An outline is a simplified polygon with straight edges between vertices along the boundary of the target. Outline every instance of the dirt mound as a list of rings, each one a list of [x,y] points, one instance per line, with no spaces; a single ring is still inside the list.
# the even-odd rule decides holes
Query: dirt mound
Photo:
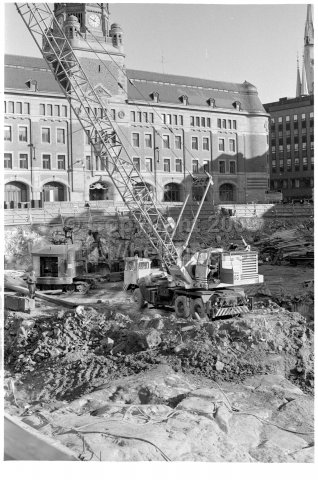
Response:
[[[313,390],[313,345],[312,332],[307,328],[305,319],[297,313],[291,313],[273,304],[266,309],[260,309],[241,317],[201,324],[179,321],[172,315],[165,317],[158,315],[151,319],[145,316],[135,320],[117,311],[98,311],[94,309],[80,307],[75,311],[61,312],[50,318],[17,320],[17,315],[8,314],[5,323],[5,363],[10,377],[21,382],[21,387],[27,391],[26,397],[45,401],[56,400],[72,400],[108,380],[145,371],[157,364],[169,364],[177,371],[187,372],[217,380],[238,381],[255,374],[276,373],[283,374],[309,392]]]

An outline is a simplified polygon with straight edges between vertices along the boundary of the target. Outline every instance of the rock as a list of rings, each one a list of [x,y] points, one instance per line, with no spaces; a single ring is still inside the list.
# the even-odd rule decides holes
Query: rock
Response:
[[[222,371],[224,367],[224,363],[223,362],[217,361],[215,365],[215,369],[218,371]]]
[[[176,408],[178,410],[184,410],[190,413],[196,414],[197,415],[201,415],[209,419],[214,421],[214,415],[216,408],[214,403],[208,400],[201,398],[191,397],[186,399],[185,399],[178,404]]]
[[[164,322],[162,318],[160,316],[158,319],[158,317],[150,320],[148,324],[147,322],[147,328],[152,328],[158,330],[162,330],[164,327]]]
[[[227,434],[229,430],[229,423],[232,416],[232,412],[230,411],[228,407],[223,404],[218,407],[215,414],[215,420],[221,430],[225,432]]]
[[[198,389],[191,392],[191,397],[199,397],[216,403],[219,402],[226,402],[226,400],[225,395],[220,391],[222,390],[211,388],[201,388],[203,389]]]
[[[269,392],[282,394],[286,399],[291,400],[296,398],[300,395],[303,395],[303,392],[284,377],[281,375],[268,374],[270,375],[258,375],[251,378],[246,379],[243,383],[243,385],[249,386],[262,392]]]

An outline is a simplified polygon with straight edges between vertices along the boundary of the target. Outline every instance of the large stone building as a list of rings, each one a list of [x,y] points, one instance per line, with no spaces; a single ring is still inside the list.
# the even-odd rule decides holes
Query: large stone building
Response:
[[[241,84],[207,80],[126,69],[122,30],[118,24],[110,25],[108,4],[79,4],[63,3],[54,5],[55,14],[68,37],[91,83],[103,101],[103,108],[96,110],[97,115],[103,116],[105,108],[115,121],[117,134],[127,148],[130,155],[158,200],[168,202],[182,201],[189,192],[195,201],[200,198],[201,192],[192,187],[193,177],[203,175],[205,170],[212,174],[214,183],[207,201],[217,203],[263,202],[269,181],[268,166],[268,115],[262,105],[255,87],[246,81]],[[100,158],[95,156],[84,132],[43,59],[7,55],[5,61],[5,145],[4,154],[6,207],[15,207],[26,202],[36,207],[42,202],[63,201],[82,202],[90,200],[118,200],[118,196]],[[75,33],[79,29],[83,35]]]
[[[314,34],[311,5],[308,5],[304,37],[304,49],[302,75],[300,75],[298,61],[297,65],[296,98],[282,98],[277,101],[263,105],[271,117],[270,140],[270,185],[272,190],[282,190],[284,200],[288,201],[309,199],[313,199],[314,175],[314,65],[313,60]]]

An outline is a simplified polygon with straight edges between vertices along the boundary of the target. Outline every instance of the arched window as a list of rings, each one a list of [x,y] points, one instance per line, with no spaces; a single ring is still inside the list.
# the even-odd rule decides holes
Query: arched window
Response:
[[[44,202],[65,201],[66,199],[66,189],[64,185],[58,182],[47,182],[43,187],[43,200]]]
[[[93,183],[89,188],[89,200],[94,201],[107,200],[111,199],[112,195],[112,189],[110,184],[106,182],[100,181]]]
[[[175,183],[170,183],[164,186],[164,201],[167,202],[179,202],[180,200],[180,185]]]
[[[27,185],[21,182],[20,182],[12,181],[14,182],[10,182],[5,185],[5,202],[9,203],[13,202],[13,206],[17,207],[19,203],[23,202],[27,202],[29,199],[29,189]]]
[[[235,186],[231,184],[227,183],[220,185],[219,194],[219,198],[221,203],[226,202],[231,202],[235,201]]]
[[[152,196],[153,196],[153,188],[150,184],[146,183],[137,183],[134,188],[134,192],[137,196],[145,201],[150,201]]]

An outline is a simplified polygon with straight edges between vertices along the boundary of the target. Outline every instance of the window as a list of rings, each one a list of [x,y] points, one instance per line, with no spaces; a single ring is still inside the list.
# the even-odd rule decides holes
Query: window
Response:
[[[221,119],[217,119],[217,127],[220,128],[221,128]]]
[[[299,164],[300,166],[299,158],[297,157],[294,159],[295,171],[299,171]]]
[[[42,127],[42,143],[50,143],[50,128],[44,127]]]
[[[291,160],[289,157],[287,160],[287,172],[291,172],[292,171]]]
[[[22,102],[17,102],[16,105],[16,113],[18,114],[22,114]]]
[[[300,180],[299,179],[295,179],[294,182],[294,184],[295,188],[299,188],[300,186]]]
[[[170,172],[170,159],[168,158],[164,158],[164,172]]]
[[[310,148],[312,154],[314,151],[314,143],[312,140],[310,143]]]
[[[209,172],[209,162],[208,160],[204,160],[203,163],[203,169],[205,172]]]
[[[166,114],[161,114],[162,122],[165,123],[166,123]]]
[[[177,115],[173,115],[173,121],[174,125],[178,125],[178,116]]]
[[[195,125],[194,121],[194,117],[192,116],[190,116],[190,126],[194,126]]]
[[[164,135],[162,136],[163,142],[163,148],[170,148],[170,139],[169,135]]]
[[[181,136],[175,136],[175,148],[177,149],[181,149],[182,145],[182,140]]]
[[[218,143],[218,147],[219,151],[225,151],[225,140],[223,138],[219,138]]]
[[[282,117],[278,117],[278,122],[281,123],[282,123]]]
[[[24,102],[23,105],[23,113],[26,114],[30,114],[30,103],[28,102]]]
[[[4,126],[4,141],[12,141],[12,130],[11,126]]]
[[[135,111],[131,111],[130,114],[130,120],[133,122],[137,121],[136,120],[136,116]]]
[[[231,129],[232,127],[232,120],[228,120],[228,128]]]
[[[210,128],[211,126],[211,119],[209,118],[207,118],[207,127]]]
[[[40,115],[45,115],[45,105],[44,104],[40,104]]]
[[[47,169],[50,170],[51,168],[51,155],[47,154],[43,154],[42,158],[43,162],[42,161],[43,165],[43,169]]]
[[[233,120],[233,129],[235,129],[236,131],[237,127],[237,121],[235,120]]]
[[[132,143],[134,147],[138,147],[140,146],[139,133],[132,133]]]
[[[148,123],[148,113],[147,112],[143,112],[143,121],[146,123]]]
[[[226,128],[226,119],[223,119],[222,122],[222,126],[225,130]]]
[[[54,115],[56,116],[60,116],[60,106],[58,105],[54,105]]]
[[[236,162],[234,161],[230,161],[230,172],[231,174],[235,174],[236,172]]]
[[[62,115],[63,117],[67,117],[67,106],[62,105],[64,106],[60,107],[62,108]]]
[[[293,115],[293,120],[296,121],[298,121],[298,115],[296,114]]]
[[[310,118],[314,118],[314,112],[310,112],[310,115],[309,113]]]
[[[86,170],[91,170],[91,156],[86,156]],[[59,169],[59,164],[58,167]]]
[[[276,152],[276,146],[274,145],[272,145],[271,149],[273,154],[277,153]]]
[[[306,171],[308,170],[308,159],[307,157],[303,157],[302,161],[303,165],[303,170]]]
[[[286,122],[290,122],[290,116],[288,115],[287,114],[285,118]]]
[[[234,152],[236,152],[236,144],[235,139],[229,139],[229,151],[233,153]]]
[[[283,189],[287,189],[288,187],[288,180],[286,179],[284,179],[282,183],[282,187]]]
[[[12,169],[12,154],[10,153],[4,153],[4,168],[7,169]]]
[[[178,173],[182,172],[182,159],[176,159],[175,162],[175,168],[176,172],[180,172]]]
[[[14,102],[10,101],[8,103],[8,113],[14,113]]]
[[[85,144],[88,145],[90,144],[90,132],[89,130],[85,130]]]
[[[152,158],[145,158],[145,165],[146,169],[148,172],[152,172],[153,171]]]
[[[307,144],[308,143],[304,142],[302,144],[302,150],[307,150]]]
[[[149,121],[150,123],[154,123],[154,114],[153,113],[149,113]]]
[[[310,187],[312,187],[313,189],[314,185],[314,178],[310,178]]]
[[[225,161],[220,161],[219,164],[219,172],[221,173],[225,173]]]
[[[52,116],[53,114],[53,108],[52,104],[48,104],[47,106],[46,104],[47,114],[48,116]]]
[[[20,169],[28,169],[28,154],[22,153],[23,154],[19,154],[19,165]]]
[[[60,170],[65,170],[65,155],[58,155],[57,158],[57,168]],[[86,169],[87,167],[87,156],[86,158]],[[88,157],[89,159],[91,158],[89,157]],[[90,160],[89,163],[90,165]]]
[[[272,162],[272,172],[275,173],[276,173],[276,160],[273,159]]]
[[[179,115],[179,123],[182,127],[183,123],[183,116],[181,115]]]
[[[171,124],[171,114],[167,114],[166,117],[166,122],[167,124]]]
[[[194,150],[198,150],[198,137],[192,137],[192,149]]]
[[[65,144],[65,130],[62,128],[57,128],[57,143],[61,144]]]
[[[18,130],[19,136],[19,141],[22,142],[27,142],[28,140],[27,126],[19,126]]]
[[[146,133],[145,136],[145,147],[148,148],[152,148],[152,134]]]
[[[284,170],[284,161],[285,160],[281,159],[279,161],[279,168],[280,172],[283,172]]]
[[[294,150],[297,151],[299,150],[299,145],[300,144],[296,143],[294,145]]]
[[[139,171],[140,173],[140,158],[136,157],[133,157],[133,162],[135,169]]]
[[[192,172],[194,173],[198,173],[199,171],[199,163],[197,159],[193,159],[192,162]]]
[[[210,149],[209,138],[207,137],[203,137],[203,150],[209,151]]]
[[[204,127],[205,127],[205,118],[203,117],[201,117],[201,126]]]
[[[200,126],[200,117],[196,117],[196,126]]]
[[[306,119],[306,114],[304,113],[301,114],[301,119],[304,120]]]

